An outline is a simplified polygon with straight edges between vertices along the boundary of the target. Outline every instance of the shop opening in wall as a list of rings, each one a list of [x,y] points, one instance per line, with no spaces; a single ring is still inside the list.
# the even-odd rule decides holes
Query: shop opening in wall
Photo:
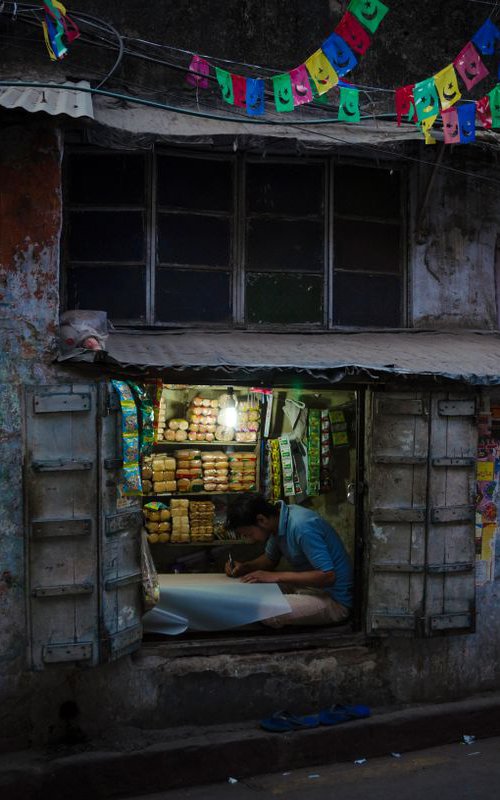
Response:
[[[157,382],[139,386],[155,403],[153,432],[141,425],[142,455],[139,466],[144,524],[161,591],[160,603],[143,619],[148,640],[172,637],[204,639],[215,634],[229,636],[276,634],[276,627],[266,627],[266,620],[286,613],[282,603],[288,589],[276,583],[252,584],[226,578],[228,561],[237,564],[253,561],[266,553],[267,544],[238,537],[228,522],[235,510],[251,496],[261,495],[271,503],[283,502],[287,508],[295,504],[315,511],[336,532],[352,565],[355,559],[355,529],[354,482],[356,478],[357,397],[352,390],[285,388],[256,389],[239,385],[226,386],[163,384]],[[123,451],[124,457],[124,491],[136,485],[133,467],[127,465],[127,417],[124,405]],[[283,627],[283,632],[303,632],[307,627],[301,623]],[[336,629],[327,623],[307,628],[310,632]],[[294,569],[283,557],[275,567],[279,571]],[[127,394],[127,383],[115,382],[118,391]],[[123,505],[133,500],[124,494]]]

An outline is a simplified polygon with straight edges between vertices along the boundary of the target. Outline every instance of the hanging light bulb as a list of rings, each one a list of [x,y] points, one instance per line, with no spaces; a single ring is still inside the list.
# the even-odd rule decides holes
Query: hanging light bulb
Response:
[[[222,410],[220,416],[221,424],[228,428],[236,428],[237,422],[237,405],[236,400],[234,397],[234,391],[232,387],[228,387],[227,393],[228,397],[226,401],[225,406]]]

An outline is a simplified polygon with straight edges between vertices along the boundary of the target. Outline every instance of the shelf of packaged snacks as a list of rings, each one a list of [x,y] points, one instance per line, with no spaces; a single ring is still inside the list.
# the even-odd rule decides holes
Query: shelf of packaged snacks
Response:
[[[232,446],[238,448],[256,448],[260,441],[248,442],[238,442],[234,440],[232,441],[215,441],[211,442],[201,441],[163,441],[155,443],[154,446],[155,451],[161,451],[162,448],[168,448],[183,449],[186,447],[192,447],[195,449],[215,448]]]
[[[250,544],[252,543],[241,539],[215,539],[210,541],[199,541],[177,542],[156,542],[150,543],[150,546],[167,547],[173,546],[184,547],[196,546],[197,547],[203,546],[204,547],[208,546],[208,547],[228,545],[232,546],[233,545]]]
[[[236,496],[241,493],[241,489],[237,491],[219,492],[190,492],[182,493],[178,492],[168,493],[156,493],[141,496],[145,499],[168,498],[199,497],[224,496],[232,495]],[[248,493],[257,493],[257,489]]]

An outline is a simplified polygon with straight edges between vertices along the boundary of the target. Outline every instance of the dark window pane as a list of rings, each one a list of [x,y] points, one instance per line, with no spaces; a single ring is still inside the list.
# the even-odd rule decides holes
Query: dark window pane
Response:
[[[94,309],[107,311],[109,319],[120,320],[141,320],[145,318],[146,279],[144,267],[100,266],[98,267],[79,267],[68,270],[68,308]]]
[[[231,211],[233,204],[232,163],[228,161],[214,160],[207,160],[196,158],[182,158],[170,156],[158,156],[158,185],[157,192],[159,205],[196,210],[219,211]]]
[[[224,322],[229,320],[231,316],[231,282],[230,273],[224,272],[196,271],[161,268],[157,271],[156,282],[156,322]]]
[[[400,187],[401,177],[399,172],[395,170],[355,167],[356,166],[336,166],[334,170],[334,201],[336,213],[372,216],[382,218],[399,218],[401,213],[400,206]]]
[[[163,214],[158,215],[158,259],[162,263],[188,264],[210,266],[223,266],[227,267],[230,263],[230,239],[231,225],[229,219],[224,219],[195,215],[173,214]]]
[[[363,326],[400,327],[402,323],[401,300],[401,283],[399,278],[394,276],[364,275],[337,273],[334,278],[334,325]]]
[[[324,185],[323,181],[324,165],[292,164],[279,164],[265,162],[261,164],[247,163],[247,212],[269,212],[297,215],[319,214],[323,212],[324,202]]]
[[[324,227],[322,223],[298,220],[294,221],[259,219],[253,219],[248,221],[247,238],[247,268],[251,270],[273,270],[286,271],[290,270],[311,271],[322,271],[324,263]]]
[[[107,155],[73,153],[68,156],[68,194],[70,203],[105,206],[110,205],[143,205],[145,198],[145,158],[141,155],[115,154]]]
[[[399,225],[389,225],[378,223],[373,223],[342,220],[336,219],[334,230],[335,268],[344,270],[399,273],[400,269],[400,230]]]
[[[144,261],[144,224],[142,212],[118,211],[72,211],[69,216],[69,260],[74,261]]]
[[[321,323],[323,319],[323,305],[322,301],[323,281],[322,277],[297,274],[256,274],[247,275],[246,286],[246,313],[247,323]]]

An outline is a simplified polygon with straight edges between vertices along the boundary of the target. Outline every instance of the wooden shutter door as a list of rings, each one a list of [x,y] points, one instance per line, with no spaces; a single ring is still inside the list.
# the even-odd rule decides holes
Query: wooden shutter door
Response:
[[[427,635],[434,635],[446,632],[471,632],[475,628],[475,559],[474,536],[475,463],[477,448],[476,396],[448,392],[432,394],[431,403],[431,447],[429,471],[429,505],[430,511],[428,524],[426,594],[425,610]]]
[[[93,665],[99,662],[98,621],[99,588],[97,543],[98,539],[97,495],[96,388],[93,384],[29,387],[25,393],[25,495],[28,578],[28,613],[31,667],[41,670],[48,665],[72,662]]]
[[[118,488],[121,481],[122,455],[121,434],[121,413],[117,394],[111,385],[102,382],[99,387],[100,409],[99,420],[100,458],[99,463],[101,491],[99,495],[100,507],[100,536],[99,541],[100,563],[100,618],[99,622],[100,654],[101,661],[110,661],[139,648],[142,638],[141,546],[142,512],[141,498],[119,498]]]
[[[140,546],[141,516],[139,500],[125,501],[121,509],[117,497],[121,465],[120,413],[118,403],[110,407],[106,386],[93,383],[28,387],[25,392],[25,454],[24,469],[27,554],[28,617],[31,667],[44,670],[48,665],[75,663],[90,666],[117,658],[139,647],[142,633]]]
[[[474,525],[473,508],[476,435],[474,396],[445,392],[417,392],[372,394],[367,433],[367,520],[368,524],[367,549],[367,631],[374,635],[400,634],[428,636],[446,632],[464,632],[473,630],[474,586]]]

